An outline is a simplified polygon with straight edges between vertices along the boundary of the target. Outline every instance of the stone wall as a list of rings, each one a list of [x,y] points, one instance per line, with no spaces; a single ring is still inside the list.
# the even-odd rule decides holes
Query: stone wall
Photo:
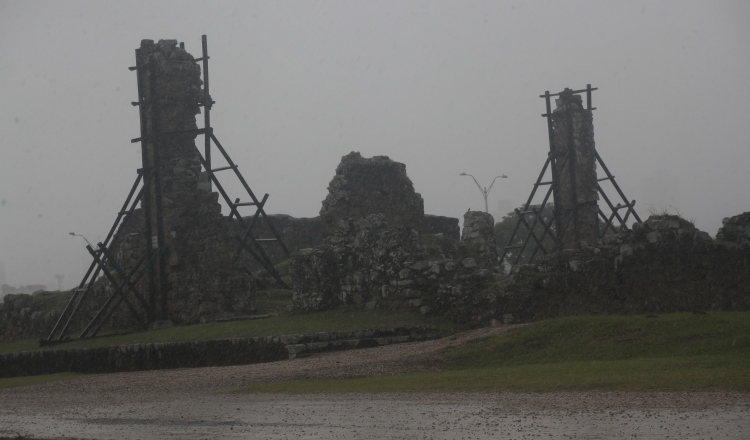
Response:
[[[718,231],[716,236],[717,240],[724,246],[731,249],[735,248],[740,249],[745,249],[750,248],[750,211],[736,216],[723,219],[723,226]]]
[[[3,296],[3,300],[0,304],[0,340],[16,340],[37,337],[49,331],[53,326],[71,295],[69,292],[44,292],[38,295],[22,294],[7,294]]]
[[[362,221],[349,221],[327,240],[327,245],[320,248],[300,251],[293,256],[290,262],[290,270],[295,291],[293,302],[296,309],[303,312],[324,310],[340,306],[349,306],[373,309],[412,308],[426,314],[449,314],[459,322],[466,322],[465,307],[459,306],[452,310],[451,298],[460,296],[469,298],[491,285],[494,279],[492,267],[487,265],[484,259],[477,258],[477,246],[438,236],[419,236],[416,230],[405,228],[393,228],[382,214],[372,214]]]
[[[750,213],[726,220],[721,240],[714,240],[688,222],[675,216],[654,216],[630,230],[624,229],[608,244],[571,249],[541,259],[538,264],[518,267],[511,275],[500,275],[478,256],[477,245],[438,237],[416,239],[401,235],[389,227],[384,218],[368,218],[368,224],[353,224],[349,232],[342,231],[338,245],[325,250],[329,277],[325,284],[296,285],[295,303],[299,310],[319,310],[303,300],[322,293],[330,299],[322,308],[346,305],[370,308],[411,307],[424,313],[444,315],[455,321],[479,326],[494,323],[518,323],[571,315],[594,314],[655,314],[685,311],[702,313],[713,310],[750,310],[750,246],[744,245]],[[313,280],[320,273],[314,268],[307,273],[302,270],[296,274],[302,279]],[[293,267],[305,266],[308,255],[301,254],[293,258]]]
[[[236,339],[143,344],[62,350],[41,350],[30,352],[0,354],[0,377],[6,377],[51,374],[62,372],[99,373],[161,369],[235,365],[277,361],[288,357],[284,344],[271,338]]]
[[[457,218],[425,214],[423,222],[420,231],[423,234],[427,234],[431,235],[442,234],[446,237],[455,240],[460,240],[460,232],[459,221]]]
[[[49,349],[26,352],[0,354],[0,377],[8,377],[75,372],[92,374],[161,369],[238,365],[278,361],[312,353],[370,347],[437,338],[432,326],[413,326],[409,327],[381,328],[282,335],[265,337],[225,339],[163,343],[153,343],[73,349]]]
[[[324,246],[324,241],[326,230],[320,217],[304,218],[297,218],[284,214],[272,214],[267,216],[283,239],[285,244],[291,253],[305,249]],[[423,222],[419,230],[420,234],[434,235],[441,234],[446,237],[456,240],[460,240],[460,233],[459,222],[457,218],[425,214]],[[265,248],[267,253],[274,265],[288,259],[279,246]],[[265,223],[259,223],[254,229],[256,237],[271,237],[271,233]],[[260,265],[250,263],[255,270],[261,269]]]
[[[556,101],[556,108],[551,115],[553,130],[553,141],[552,150],[556,159],[555,199],[554,201],[555,215],[561,249],[574,249],[583,246],[591,246],[597,244],[598,234],[598,187],[596,169],[596,153],[594,139],[592,111],[584,108],[580,95],[573,94],[569,89],[565,89]],[[568,225],[565,229],[559,225]]]
[[[497,263],[492,217],[486,218],[480,213],[470,216],[464,242],[458,242],[458,219],[423,215],[422,199],[415,191],[405,171],[405,166],[382,156],[364,160],[357,152],[343,157],[329,188],[329,192],[320,214],[326,226],[323,244],[314,249],[307,249],[297,252],[290,261],[290,271],[294,290],[293,303],[296,309],[303,312],[329,309],[340,306],[367,308],[412,308],[425,314],[446,313],[462,322],[468,319],[461,305],[450,311],[452,299],[461,296],[472,297],[473,292],[480,291],[492,284],[494,267]]]
[[[692,224],[675,216],[652,216],[645,222],[634,225],[634,229],[620,232],[611,244],[561,252],[545,259],[540,264],[520,267],[507,284],[496,287],[492,304],[485,304],[485,308],[491,308],[496,319],[508,322],[526,322],[563,316],[589,314],[656,314],[678,312],[704,312],[714,310],[750,310],[750,247],[740,248],[734,241],[712,240],[707,233],[697,230]],[[724,224],[736,224],[747,218],[747,213],[729,220]]]

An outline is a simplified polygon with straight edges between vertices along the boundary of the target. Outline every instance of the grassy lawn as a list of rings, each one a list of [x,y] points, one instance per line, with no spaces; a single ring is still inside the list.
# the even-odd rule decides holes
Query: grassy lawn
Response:
[[[446,349],[444,362],[436,372],[384,377],[321,381],[301,381],[258,383],[242,388],[242,392],[384,392],[407,391],[481,391],[504,390],[542,391],[565,390],[708,390],[717,389],[750,391],[750,312],[715,312],[707,315],[673,314],[651,319],[640,316],[596,316],[563,318],[541,322],[518,328],[506,336],[481,338],[460,346]]]
[[[152,331],[99,337],[86,340],[68,342],[52,347],[60,349],[114,345],[201,340],[240,337],[248,337],[344,330],[421,325],[435,325],[438,332],[445,334],[453,333],[464,328],[439,317],[429,317],[407,311],[376,311],[333,310],[318,313],[302,314],[282,313],[268,318],[240,321],[211,323],[186,326],[180,326]],[[39,350],[38,341],[34,339],[0,343],[0,353]]]

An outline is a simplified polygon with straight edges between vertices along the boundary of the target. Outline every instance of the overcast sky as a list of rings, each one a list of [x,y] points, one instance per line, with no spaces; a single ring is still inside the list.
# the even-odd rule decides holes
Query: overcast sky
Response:
[[[67,235],[72,231],[103,241],[141,166],[139,145],[130,143],[139,133],[135,74],[128,70],[141,39],[175,39],[185,42],[188,51],[199,57],[201,34],[208,34],[214,130],[257,194],[270,193],[267,212],[316,217],[340,157],[354,150],[365,156],[386,155],[403,164],[431,214],[459,217],[468,209],[483,210],[483,198],[470,178],[458,176],[465,170],[486,186],[499,173],[510,177],[497,183],[490,194],[490,212],[524,203],[549,151],[542,93],[593,85],[596,148],[644,220],[650,207],[677,211],[714,236],[723,218],[750,210],[750,125],[745,108],[750,100],[750,1],[687,2],[545,1],[243,1],[239,2],[95,1],[0,1],[0,264],[5,265],[5,282],[14,285],[41,283],[57,289],[54,274],[63,274],[66,289],[78,283],[90,261],[82,239]],[[230,195],[240,197],[239,187],[230,184]]]

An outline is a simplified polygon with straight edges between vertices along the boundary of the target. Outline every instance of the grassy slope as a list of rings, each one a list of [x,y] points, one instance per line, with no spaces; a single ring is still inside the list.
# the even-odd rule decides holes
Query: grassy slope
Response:
[[[657,318],[610,316],[569,317],[537,323],[519,328],[507,336],[477,339],[463,346],[448,349],[441,371],[397,376],[328,381],[300,381],[252,384],[242,391],[292,392],[454,391],[521,390],[539,391],[604,389],[627,390],[656,390],[729,389],[750,391],[750,312],[719,312],[706,315],[680,314],[667,315]]]

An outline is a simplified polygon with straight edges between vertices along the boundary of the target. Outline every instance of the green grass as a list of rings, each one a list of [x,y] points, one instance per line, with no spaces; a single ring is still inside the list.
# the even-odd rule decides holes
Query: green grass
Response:
[[[390,376],[336,380],[321,380],[254,383],[240,389],[239,392],[326,393],[428,392],[552,391],[617,390],[662,391],[731,389],[750,392],[750,369],[735,359],[727,358],[693,359],[655,358],[615,361],[567,362],[563,363],[502,366],[492,368],[453,370]]]
[[[506,336],[481,338],[460,346],[446,349],[443,363],[438,366],[442,371],[395,376],[339,380],[256,383],[243,388],[240,392],[388,392],[411,391],[484,391],[507,390],[537,391],[572,390],[733,390],[750,391],[750,312],[718,312],[706,315],[674,314],[651,319],[640,316],[595,316],[562,318],[519,327]]]
[[[750,360],[750,312],[714,312],[706,315],[684,313],[665,315],[658,318],[646,318],[642,316],[597,316],[569,317],[540,322],[519,328],[505,337],[493,337],[478,339],[449,351],[450,358],[445,367],[449,369],[457,369],[583,361],[609,361],[646,358],[721,356],[730,356]]]
[[[442,317],[429,317],[407,311],[359,311],[338,309],[330,311],[306,314],[281,313],[270,318],[241,321],[211,323],[186,326],[180,326],[152,331],[108,336],[79,341],[74,341],[52,347],[59,349],[131,344],[202,340],[239,337],[247,337],[316,332],[419,325],[435,325],[438,332],[446,334],[463,329]],[[39,350],[37,340],[23,340],[19,341],[0,343],[0,353],[20,351]]]
[[[84,376],[84,374],[74,373],[59,373],[55,374],[34,376],[29,376],[6,378],[0,378],[0,389],[23,386],[70,379]]]

